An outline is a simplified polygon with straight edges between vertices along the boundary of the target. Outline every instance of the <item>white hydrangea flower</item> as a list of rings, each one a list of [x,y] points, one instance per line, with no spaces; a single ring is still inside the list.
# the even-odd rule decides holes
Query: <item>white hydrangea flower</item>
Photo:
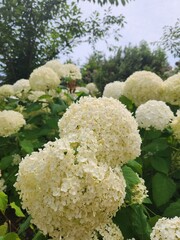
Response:
[[[30,90],[31,89],[30,85],[29,80],[25,79],[21,79],[17,81],[13,84],[13,88],[16,96],[21,97],[22,97],[23,94],[27,94]]]
[[[163,99],[164,101],[169,103],[173,105],[177,105],[180,106],[180,71],[179,73],[174,75],[170,77],[166,80],[163,83]]]
[[[8,84],[3,84],[5,85],[0,86],[0,100],[2,98],[9,97],[14,95],[14,90],[12,85]]]
[[[89,90],[85,87],[76,87],[75,93],[83,92],[84,93],[88,95],[89,94]]]
[[[141,139],[137,127],[137,123],[131,113],[127,110],[125,106],[116,99],[103,97],[103,98],[83,97],[77,102],[72,104],[63,116],[58,123],[59,128],[61,137],[67,136],[73,134],[78,134],[79,130],[82,129],[89,130],[93,131],[94,137],[97,141],[97,146],[98,148],[96,156],[99,162],[105,162],[113,167],[118,165],[122,165],[140,155],[140,151]]]
[[[151,126],[152,127],[158,130],[164,130],[170,123],[174,117],[174,115],[169,106],[167,106],[165,102],[161,101],[154,100],[150,100],[145,103],[140,105],[137,109],[135,115],[136,119],[138,123],[139,127],[144,128],[148,130]]]
[[[137,106],[146,102],[149,100],[161,100],[162,96],[162,87],[163,81],[159,76],[152,72],[148,71],[138,71],[129,76],[125,82],[124,90],[123,94],[128,98]]]
[[[160,219],[159,219],[156,223],[151,234],[150,235],[150,239],[153,240],[179,240],[180,238],[180,217],[176,217],[169,219],[164,217]]]
[[[173,134],[176,140],[177,139],[179,142],[180,140],[180,115],[179,115],[177,116],[173,119],[173,120],[170,125],[173,131]]]
[[[102,237],[103,240],[124,240],[124,238],[121,231],[118,226],[111,221],[107,224],[104,224],[98,227],[96,230]],[[92,238],[94,240],[98,239],[96,233],[94,233],[94,236],[93,234]]]
[[[13,160],[12,161],[12,165],[19,165],[19,163],[20,163],[22,159],[20,155],[18,154],[14,154],[13,156],[12,154]]]
[[[146,188],[144,179],[138,176],[138,173],[137,175],[140,181],[139,183],[134,185],[132,189],[130,190],[132,190],[131,194],[132,192],[131,200],[131,204],[142,204],[144,199],[148,197],[148,193],[147,188]]]
[[[93,152],[90,159],[89,154],[88,146],[84,149],[88,151],[77,151],[76,143],[70,142],[65,139],[58,139],[54,142],[49,142],[45,144],[44,148],[25,157],[20,163],[17,181],[15,184],[16,189],[20,192],[20,196],[22,200],[22,206],[27,209],[28,213],[32,216],[33,222],[44,234],[48,234],[55,239],[61,239],[62,236],[64,240],[90,239],[92,232],[101,224],[107,223],[115,214],[124,201],[125,195],[125,180],[121,171],[114,170],[104,164],[95,164]]]
[[[19,131],[22,126],[26,124],[26,122],[22,114],[18,112],[11,110],[5,110],[0,112],[0,136],[5,137],[9,136]]]
[[[91,82],[92,83],[88,83],[86,86],[86,87],[89,91],[92,96],[94,96],[99,92],[97,87],[95,83]]]
[[[122,94],[123,96],[123,91],[125,84],[125,82],[115,81],[107,84],[106,85],[103,92],[103,96],[108,97],[112,97],[116,99],[119,99]]]
[[[56,88],[60,84],[60,80],[57,74],[50,68],[43,66],[41,66],[33,71],[30,76],[29,81],[30,85],[32,89],[32,90],[39,91],[45,91],[47,90]]]
[[[47,62],[44,66],[52,69],[58,76],[60,79],[62,76],[63,63],[62,65],[61,62],[57,59],[53,59],[55,60],[51,60]]]
[[[41,96],[45,95],[46,93],[43,91],[31,91],[28,96],[27,98],[31,101],[33,102],[37,102]]]
[[[6,190],[5,180],[2,178],[1,171],[0,172],[0,192]]]
[[[64,77],[68,77],[72,79],[70,80],[77,80],[82,78],[82,76],[80,70],[76,65],[69,63],[68,64],[64,64],[65,72],[66,70],[66,76]]]

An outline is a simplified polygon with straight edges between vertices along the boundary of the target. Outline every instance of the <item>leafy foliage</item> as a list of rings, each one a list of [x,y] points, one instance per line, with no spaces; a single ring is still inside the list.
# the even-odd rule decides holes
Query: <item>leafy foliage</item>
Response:
[[[162,29],[164,30],[163,33],[162,38],[161,36],[160,41],[154,42],[159,46],[160,46],[169,51],[174,55],[172,56],[179,58],[180,56],[180,19],[177,19],[177,20],[174,26],[166,26]]]
[[[136,71],[146,70],[151,71],[155,73],[164,79],[164,72],[169,69],[169,66],[165,52],[159,48],[153,51],[150,48],[147,43],[143,41],[137,46],[133,46],[129,45],[123,49],[119,48],[116,54],[108,59],[107,59],[100,53],[96,53],[90,57],[88,61],[84,66],[83,74],[84,80],[88,82],[90,81],[94,81],[101,92],[102,93],[105,85],[110,82],[117,81],[125,81],[130,75]]]
[[[0,59],[1,81],[3,80],[7,83],[13,83],[22,78],[28,79],[32,70],[57,56],[59,54],[63,54],[71,51],[73,47],[82,41],[86,41],[90,44],[95,44],[98,39],[103,39],[107,37],[113,27],[117,29],[116,39],[118,39],[120,29],[124,24],[124,17],[121,15],[115,17],[111,15],[111,9],[107,10],[102,18],[96,10],[88,19],[82,19],[82,13],[75,2],[67,3],[66,1],[56,0],[46,0],[42,1],[38,0],[5,0],[0,2],[0,19],[1,17],[0,30],[1,34],[0,39]]]

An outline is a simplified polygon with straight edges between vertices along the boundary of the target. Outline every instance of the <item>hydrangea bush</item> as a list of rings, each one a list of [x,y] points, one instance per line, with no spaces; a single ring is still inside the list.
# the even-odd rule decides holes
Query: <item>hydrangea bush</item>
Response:
[[[179,97],[179,73],[163,82],[158,76],[153,73],[145,71],[135,73],[126,80],[119,94],[116,87],[110,90],[111,94],[105,97],[95,97],[98,92],[93,83],[89,86],[81,85],[76,89],[77,80],[81,78],[80,70],[74,64],[62,64],[57,60],[53,60],[33,71],[29,79],[21,79],[13,85],[5,85],[0,88],[0,240],[58,240],[62,239],[69,240],[150,240],[180,239],[180,197],[179,193],[180,159],[179,155],[180,144]],[[84,91],[83,87],[87,87],[88,91]],[[70,83],[76,83],[73,87]],[[167,98],[167,92],[171,93]]]

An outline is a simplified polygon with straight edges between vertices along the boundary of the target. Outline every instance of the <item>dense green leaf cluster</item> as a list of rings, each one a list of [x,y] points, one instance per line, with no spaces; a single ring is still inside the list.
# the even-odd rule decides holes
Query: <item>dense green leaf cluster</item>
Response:
[[[129,45],[123,49],[119,48],[116,54],[107,59],[106,59],[104,55],[100,53],[96,53],[90,57],[88,61],[84,66],[83,73],[83,77],[86,82],[92,82],[94,81],[101,92],[102,93],[105,85],[111,82],[118,81],[125,81],[130,75],[136,71],[146,70],[151,71],[163,78],[167,77],[163,74],[169,70],[169,65],[167,61],[167,57],[163,49],[157,49],[152,51],[147,43],[143,41],[137,46],[133,46]]]

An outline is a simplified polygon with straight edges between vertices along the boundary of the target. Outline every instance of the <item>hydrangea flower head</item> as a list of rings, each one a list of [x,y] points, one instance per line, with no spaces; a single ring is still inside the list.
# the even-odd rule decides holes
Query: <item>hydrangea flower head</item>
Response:
[[[179,240],[180,238],[180,217],[175,217],[170,219],[168,218],[163,217],[158,220],[153,228],[153,230],[151,234],[150,235],[150,239],[153,240],[162,240],[166,239],[171,240]]]
[[[107,97],[111,97],[117,99],[119,99],[120,96],[123,95],[123,91],[125,84],[125,82],[115,81],[107,84],[106,84],[103,92],[103,96]]]
[[[26,123],[22,114],[18,112],[11,110],[5,110],[0,112],[0,136],[5,137],[7,137],[19,131],[22,126],[26,124]]]
[[[14,90],[12,85],[8,84],[3,84],[5,85],[0,86],[0,99],[12,96],[13,94],[14,96]]]
[[[148,71],[137,71],[127,78],[126,82],[125,80],[124,92],[123,94],[128,98],[137,106],[146,102],[149,100],[161,100],[162,92],[162,87],[163,81],[159,76],[152,72]]]
[[[127,161],[135,159],[140,154],[140,150],[141,140],[137,127],[137,123],[131,113],[127,110],[125,106],[116,99],[103,97],[104,98],[83,97],[77,102],[72,104],[63,116],[59,121],[58,124],[60,132],[60,136],[63,137],[74,134],[74,135],[78,135],[80,130],[83,129],[86,131],[92,131],[97,142],[97,149],[96,157],[99,162],[105,162],[112,167],[125,164]]]
[[[173,120],[170,125],[173,131],[173,134],[176,140],[177,139],[179,142],[180,140],[180,115],[177,115]]]
[[[68,77],[72,79],[70,80],[77,80],[82,78],[82,76],[80,70],[76,65],[69,63],[68,64],[64,64],[65,72],[66,70],[66,76],[64,77]]]
[[[91,82],[92,83],[88,83],[86,86],[86,87],[89,91],[92,96],[96,95],[98,92],[99,92],[97,87],[95,83]]]
[[[140,105],[137,109],[135,114],[139,127],[144,128],[148,130],[151,126],[152,127],[158,130],[163,130],[169,125],[171,121],[174,117],[174,115],[169,106],[167,106],[165,102],[161,101],[154,100],[150,100],[145,103]]]
[[[30,85],[29,80],[25,79],[21,79],[17,81],[13,84],[13,88],[16,95],[21,93],[24,92],[26,93],[31,89]]]
[[[44,66],[50,68],[57,74],[60,79],[63,77],[64,77],[65,73],[64,68],[64,64],[60,64],[62,63],[57,59],[53,59],[55,60],[51,60],[47,62]]]
[[[163,82],[163,100],[166,102],[171,103],[169,104],[180,106],[180,73],[176,73],[178,74],[173,75]]]
[[[78,151],[76,143],[70,142],[66,139],[58,139],[54,142],[49,142],[45,144],[44,148],[25,157],[20,163],[17,181],[15,184],[16,189],[20,191],[20,196],[22,200],[22,206],[27,209],[28,213],[32,216],[33,222],[44,234],[48,234],[55,239],[61,239],[61,237],[66,240],[87,239],[98,226],[109,222],[124,201],[125,195],[125,180],[121,171],[116,169],[114,170],[104,164],[96,164],[93,153],[91,158],[89,158],[89,148],[84,148]]]
[[[56,88],[60,83],[60,80],[57,74],[50,68],[43,66],[41,66],[33,71],[30,76],[29,81],[30,85],[32,89],[32,90],[39,91],[45,91],[47,90]]]

